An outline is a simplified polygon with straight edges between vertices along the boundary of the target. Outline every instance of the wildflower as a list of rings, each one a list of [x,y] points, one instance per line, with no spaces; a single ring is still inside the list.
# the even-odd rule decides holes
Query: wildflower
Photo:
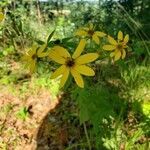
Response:
[[[72,56],[72,58],[70,54],[65,48],[58,46],[53,47],[52,51],[50,52],[49,57],[56,62],[60,64],[63,64],[52,74],[51,78],[53,79],[61,75],[62,75],[60,83],[60,87],[63,87],[67,80],[70,72],[78,86],[82,88],[84,87],[84,83],[83,80],[82,75],[89,76],[94,76],[95,74],[94,70],[84,64],[86,64],[95,60],[98,58],[98,54],[96,53],[89,53],[82,55],[81,54],[84,49],[86,43],[85,39],[82,39],[79,43],[79,44],[76,49]]]
[[[123,39],[123,34],[120,30],[118,33],[118,39],[117,41],[113,38],[109,36],[108,35],[108,40],[110,44],[111,45],[105,45],[104,44],[103,49],[109,51],[114,51],[109,54],[111,55],[109,56],[114,57],[114,61],[116,61],[120,59],[120,58],[124,59],[126,55],[125,47],[126,48],[127,48],[127,44],[129,40],[129,36],[127,33]]]
[[[4,18],[4,13],[3,15],[1,8],[0,10],[0,23]]]
[[[89,28],[83,28],[76,31],[78,32],[74,33],[79,36],[83,36],[87,37],[92,38],[93,41],[97,44],[101,43],[100,42],[99,37],[104,37],[106,34],[102,32],[98,31],[95,31],[94,28],[93,24],[91,24],[90,23]]]
[[[45,50],[46,46],[45,44],[40,47],[37,46],[39,45],[33,45],[28,51],[22,58],[22,60],[27,62],[27,67],[29,67],[31,73],[33,73],[35,70],[38,57],[39,58],[45,57],[49,54],[46,52],[42,52]]]

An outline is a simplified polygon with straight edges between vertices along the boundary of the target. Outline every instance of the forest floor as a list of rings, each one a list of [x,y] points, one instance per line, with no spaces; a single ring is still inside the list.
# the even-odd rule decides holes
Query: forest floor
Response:
[[[49,92],[50,91],[42,90],[36,95],[30,95],[25,98],[26,100],[21,102],[21,100],[17,97],[10,93],[9,93],[7,89],[3,88],[0,95],[0,145],[0,149],[4,149],[4,148],[12,150],[15,149],[17,150],[28,149],[28,150],[33,149],[36,147],[36,137],[38,133],[40,127],[45,117],[51,110],[55,108],[58,103],[58,99],[53,100],[51,96]],[[21,118],[17,114],[21,113],[21,111],[25,108],[27,108],[28,114],[29,115],[25,118]],[[23,115],[25,114],[21,114],[19,115]]]
[[[71,145],[76,141],[79,141],[82,133],[82,127],[80,127],[79,120],[76,114],[75,115],[76,109],[75,104],[68,100],[68,96],[62,93],[58,93],[57,86],[54,86],[53,83],[49,84],[48,80],[44,77],[38,79],[34,77],[31,77],[27,74],[23,74],[19,72],[20,70],[19,64],[17,64],[14,62],[9,66],[13,67],[13,74],[11,67],[9,68],[10,70],[8,74],[0,78],[0,125],[0,150],[60,150],[64,150],[66,146]],[[57,82],[54,83],[57,85]]]
[[[82,138],[82,129],[79,124],[78,120],[74,119],[75,118],[72,114],[74,113],[75,111],[74,106],[68,101],[64,101],[62,102],[62,98],[60,97],[53,99],[49,91],[47,90],[42,90],[36,95],[29,95],[24,98],[26,99],[22,104],[20,99],[7,91],[4,87],[0,95],[0,149],[3,150],[7,149],[8,150],[24,150],[22,149],[31,150],[64,150],[66,145],[71,145],[75,142]],[[24,120],[17,115],[21,108],[27,108],[28,114]],[[67,113],[72,112],[71,114],[66,115]],[[64,95],[63,100],[65,100]],[[74,117],[69,117],[72,115],[73,116]]]

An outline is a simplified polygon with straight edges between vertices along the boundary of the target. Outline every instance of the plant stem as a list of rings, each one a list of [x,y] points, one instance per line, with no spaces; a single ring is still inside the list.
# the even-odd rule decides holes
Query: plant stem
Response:
[[[72,149],[77,147],[78,146],[86,146],[87,143],[82,143],[78,144],[75,144],[65,149],[66,150],[72,150]]]
[[[90,141],[87,130],[86,125],[87,124],[83,123],[84,130],[86,137],[89,149],[90,150],[91,150],[91,145]]]

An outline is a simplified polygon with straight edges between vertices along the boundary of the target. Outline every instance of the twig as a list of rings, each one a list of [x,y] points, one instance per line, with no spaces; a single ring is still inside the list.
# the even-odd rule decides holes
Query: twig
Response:
[[[91,150],[91,145],[90,141],[87,130],[86,125],[87,124],[83,123],[84,130],[86,137],[89,149],[90,150]]]

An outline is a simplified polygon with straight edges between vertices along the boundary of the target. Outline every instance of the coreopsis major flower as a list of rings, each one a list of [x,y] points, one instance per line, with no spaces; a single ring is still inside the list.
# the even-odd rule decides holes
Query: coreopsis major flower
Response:
[[[93,24],[89,24],[89,26],[87,29],[86,27],[84,28],[78,29],[76,33],[74,34],[78,36],[83,36],[87,37],[91,39],[97,44],[99,45],[100,43],[100,39],[98,38],[103,37],[107,34],[103,33],[105,32],[95,31]]]
[[[109,54],[111,55],[109,56],[114,57],[114,61],[116,61],[120,59],[120,58],[124,59],[126,55],[126,53],[125,49],[127,48],[127,44],[129,40],[129,36],[127,33],[123,39],[123,34],[120,30],[118,33],[118,39],[116,40],[110,36],[108,36],[108,40],[110,44],[111,45],[105,45],[104,44],[103,49],[109,51],[114,51]]]
[[[81,39],[78,46],[77,47],[72,56],[70,54],[65,48],[58,46],[53,47],[53,48],[49,54],[49,57],[53,60],[61,65],[51,76],[52,79],[56,78],[61,75],[60,87],[63,87],[67,80],[70,72],[78,86],[82,88],[84,87],[84,82],[82,76],[82,75],[89,76],[94,76],[95,74],[94,70],[88,66],[86,64],[93,61],[97,59],[99,55],[96,53],[89,53],[82,55],[81,54],[85,47],[86,41],[85,39]]]
[[[43,45],[39,47],[38,45],[32,45],[32,47],[28,49],[28,50],[24,56],[23,55],[22,60],[26,62],[27,63],[27,67],[30,69],[30,73],[33,73],[35,71],[36,67],[37,59],[40,58],[48,56],[48,54],[49,53],[45,52],[44,51],[46,47],[46,46],[44,43]]]

